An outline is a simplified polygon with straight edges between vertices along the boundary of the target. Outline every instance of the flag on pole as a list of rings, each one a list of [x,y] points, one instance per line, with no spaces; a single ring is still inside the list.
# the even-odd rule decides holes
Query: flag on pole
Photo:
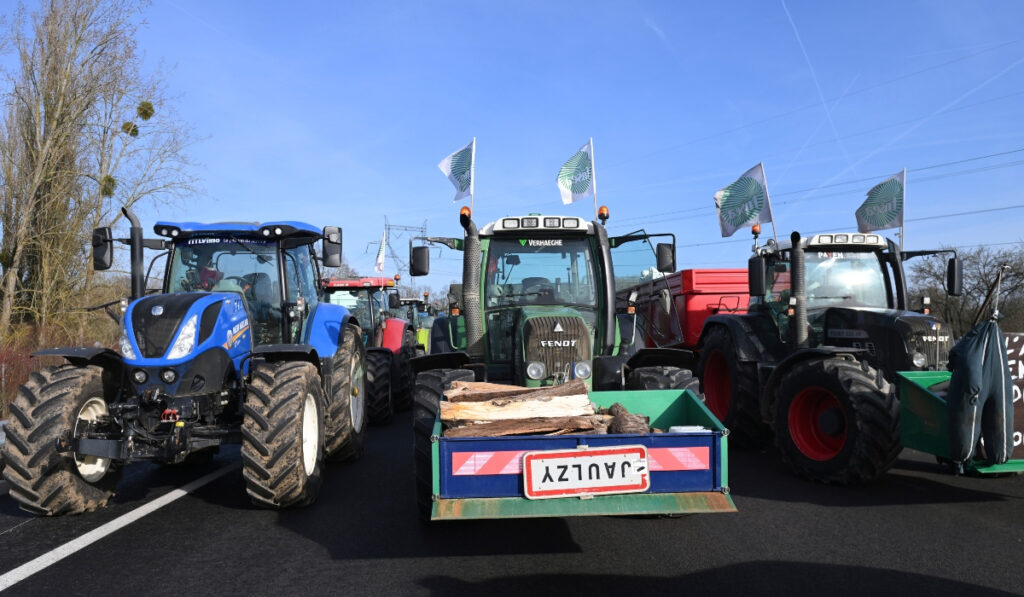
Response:
[[[749,225],[772,222],[772,212],[762,163],[760,163],[742,175],[739,179],[715,193],[714,200],[723,237],[730,237],[740,228]]]
[[[386,232],[386,229],[382,236],[376,257],[374,269],[378,274],[383,274],[385,262],[386,233]]]
[[[461,198],[473,195],[473,164],[475,157],[475,138],[466,146],[458,150],[445,158],[438,164],[439,168],[452,183],[457,191],[453,201],[456,202]]]
[[[867,199],[855,212],[859,232],[865,233],[884,229],[904,227],[904,198],[906,169],[888,178],[872,187],[867,193]]]
[[[570,204],[595,192],[595,178],[593,156],[593,143],[591,139],[578,150],[560,169],[557,180],[563,204]]]

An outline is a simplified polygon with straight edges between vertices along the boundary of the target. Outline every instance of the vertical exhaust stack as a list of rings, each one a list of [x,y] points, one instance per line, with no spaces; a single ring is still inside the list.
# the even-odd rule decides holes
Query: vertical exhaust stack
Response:
[[[791,251],[791,303],[793,307],[793,312],[790,325],[795,343],[799,348],[806,348],[808,344],[806,297],[805,259],[804,250],[801,243],[801,234],[795,230],[791,235],[792,246]]]
[[[460,222],[465,231],[465,238],[463,250],[463,271],[462,306],[465,321],[467,346],[466,350],[471,358],[484,358],[484,348],[482,342],[482,320],[480,294],[481,256],[481,247],[478,230],[471,217],[471,213],[468,208],[464,208],[460,213]]]
[[[143,238],[143,232],[139,220],[127,207],[123,207],[122,212],[130,223],[130,234],[129,238],[130,252],[131,300],[140,298],[145,295],[145,281],[143,267],[143,255],[144,251]]]

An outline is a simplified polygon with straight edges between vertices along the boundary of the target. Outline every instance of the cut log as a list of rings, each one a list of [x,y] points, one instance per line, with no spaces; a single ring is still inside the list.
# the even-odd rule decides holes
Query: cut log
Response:
[[[440,401],[440,417],[443,422],[466,421],[494,421],[514,419],[525,419],[545,417],[563,417],[586,416],[596,414],[587,393],[577,395],[534,398],[532,394],[528,398],[514,397],[502,398],[479,402],[460,402]]]
[[[564,384],[535,388],[526,388],[519,386],[481,382],[456,381],[445,393],[445,398],[452,402],[480,402],[499,398],[520,397],[540,398],[556,396],[569,396],[587,393],[586,383],[581,380],[574,380]]]
[[[649,433],[650,429],[649,424],[649,417],[642,415],[632,414],[619,403],[616,403],[608,408],[608,413],[613,416],[607,432],[611,434],[644,434]]]
[[[451,428],[444,431],[445,437],[483,437],[516,435],[594,432],[595,426],[590,416],[571,417],[535,418],[489,422]]]

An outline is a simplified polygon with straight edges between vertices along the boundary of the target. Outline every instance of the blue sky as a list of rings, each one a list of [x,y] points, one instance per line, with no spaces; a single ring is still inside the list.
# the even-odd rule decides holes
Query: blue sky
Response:
[[[477,137],[475,220],[481,224],[502,215],[545,212],[593,217],[590,200],[562,207],[555,181],[558,169],[590,136],[594,138],[599,203],[611,207],[610,229],[676,233],[679,267],[743,267],[751,246],[746,231],[721,239],[711,196],[759,161],[764,163],[779,235],[855,228],[854,212],[872,185],[907,167],[907,249],[1018,242],[1022,208],[914,222],[915,218],[1024,205],[1019,182],[1024,166],[1024,4],[1017,2],[631,2],[223,2],[163,0],[148,8],[138,39],[150,69],[162,61],[173,68],[167,81],[178,111],[203,139],[193,150],[204,192],[170,212],[140,214],[147,221],[159,217],[204,220],[266,220],[284,217],[344,227],[346,257],[359,271],[370,272],[386,215],[394,225],[427,226],[430,235],[460,235],[453,189],[436,166],[443,157]],[[439,286],[460,275],[459,263],[452,254],[433,263],[432,284]]]

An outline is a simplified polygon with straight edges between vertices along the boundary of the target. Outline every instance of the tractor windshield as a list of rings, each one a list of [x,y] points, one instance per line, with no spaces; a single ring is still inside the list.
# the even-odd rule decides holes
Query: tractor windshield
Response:
[[[335,289],[329,295],[331,303],[346,307],[357,319],[365,334],[372,332],[377,318],[373,315],[385,312],[386,298],[385,294],[378,289],[365,287],[353,289]]]
[[[484,290],[485,306],[490,309],[530,305],[568,305],[597,309],[598,292],[590,241],[586,239],[517,239],[492,239],[487,253]]]
[[[820,251],[809,249],[805,254],[807,308],[811,310],[842,306],[851,307],[890,308],[885,272],[876,252]],[[788,303],[790,283],[789,262],[781,262],[774,265],[773,282],[765,298],[768,303],[779,303],[779,309],[785,309]]]
[[[281,292],[279,281],[276,242],[245,238],[193,237],[177,243],[169,259],[166,292],[235,292],[242,295],[255,322],[256,339],[258,343],[281,342]]]

